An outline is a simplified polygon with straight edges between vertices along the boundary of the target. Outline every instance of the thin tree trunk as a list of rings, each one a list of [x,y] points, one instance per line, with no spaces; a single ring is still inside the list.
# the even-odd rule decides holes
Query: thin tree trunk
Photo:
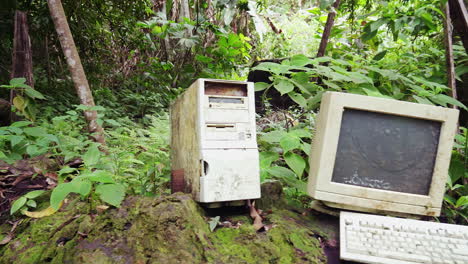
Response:
[[[465,2],[462,0],[449,0],[448,2],[450,10],[451,18],[453,24],[455,29],[455,31],[462,41],[463,44],[466,51],[468,51],[468,12],[466,8]]]
[[[191,20],[190,10],[189,1],[190,0],[180,0],[180,17],[178,18],[183,18],[183,17],[187,18]],[[187,38],[192,36],[193,35],[191,30],[187,29],[185,33],[185,35]]]
[[[216,24],[215,17],[214,19],[215,13],[214,7],[212,1],[213,0],[207,0],[206,3],[207,3],[207,7],[205,11],[205,15],[208,21],[213,24]],[[215,40],[215,35],[213,31],[209,30],[208,30],[206,34],[206,36],[204,46],[205,48],[211,46],[211,45]]]
[[[14,28],[14,35],[13,50],[12,67],[11,78],[18,78],[22,77],[26,79],[26,84],[34,88],[32,65],[32,53],[30,37],[28,32],[27,15],[25,12],[19,11],[15,11]],[[14,122],[20,119],[12,110],[10,113],[10,122]],[[13,105],[13,100],[16,96],[16,91],[11,90],[10,95],[10,104]]]
[[[48,0],[48,5],[59,39],[62,49],[67,61],[68,67],[72,77],[76,91],[78,95],[81,104],[90,107],[95,106],[94,100],[77,50],[65,15],[61,0]],[[103,129],[97,122],[97,111],[83,111],[88,124],[88,129],[90,133],[92,133],[95,141],[105,145],[105,141]]]
[[[332,27],[333,27],[334,21],[336,14],[336,10],[340,4],[340,0],[336,0],[332,6],[332,10],[331,11],[328,15],[327,19],[322,36],[321,42],[318,50],[317,57],[321,57],[325,55],[326,48],[328,43]]]
[[[166,56],[168,61],[172,61],[172,48],[169,37],[166,33],[166,35],[164,39],[164,45]],[[167,5],[166,1],[163,1],[163,3],[161,11],[163,15],[163,19],[167,20]]]
[[[180,17],[185,17],[189,19],[191,19],[189,3],[189,0],[180,0],[181,4],[180,7],[181,5],[180,13]]]
[[[456,83],[455,74],[455,70],[453,53],[452,32],[452,27],[449,4],[447,1],[444,10],[445,15],[444,26],[445,43],[446,57],[447,74],[448,84],[449,89],[450,87],[449,95],[456,99],[457,99]],[[456,106],[452,106],[453,108],[457,108]]]

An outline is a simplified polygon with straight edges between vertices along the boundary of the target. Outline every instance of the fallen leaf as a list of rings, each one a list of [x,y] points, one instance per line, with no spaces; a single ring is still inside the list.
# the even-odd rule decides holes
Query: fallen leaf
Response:
[[[217,217],[211,218],[211,220],[209,222],[210,231],[213,232],[217,226],[219,222],[220,216],[215,216]]]
[[[32,212],[25,210],[20,211],[25,215],[32,218],[40,218],[54,214],[57,210],[56,210],[49,206],[49,207],[45,209],[40,211]],[[64,201],[60,202],[58,209],[60,209],[63,203],[63,202]]]
[[[101,214],[102,213],[110,207],[106,205],[99,205],[97,206],[96,207],[96,208],[98,212],[99,213]]]
[[[13,239],[13,235],[12,233],[8,233],[0,242],[0,245],[4,245],[8,243]]]
[[[247,204],[250,210],[250,215],[251,217],[254,221],[253,225],[255,230],[257,231],[261,230],[264,226],[262,222],[263,219],[262,218],[257,210],[256,210],[255,206],[255,202],[256,201],[252,202],[249,200],[248,199]]]

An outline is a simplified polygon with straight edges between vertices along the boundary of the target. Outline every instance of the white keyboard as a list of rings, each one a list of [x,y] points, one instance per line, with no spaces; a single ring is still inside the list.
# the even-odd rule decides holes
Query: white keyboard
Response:
[[[464,226],[431,222],[375,215],[346,212],[342,211],[340,214],[340,255],[341,259],[366,263],[390,264],[409,263],[439,263],[443,264],[448,263],[459,263],[468,264],[468,226]]]

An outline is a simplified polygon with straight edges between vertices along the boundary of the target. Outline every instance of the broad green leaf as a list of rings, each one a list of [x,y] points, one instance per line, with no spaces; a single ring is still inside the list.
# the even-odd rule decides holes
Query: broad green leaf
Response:
[[[364,33],[361,37],[361,39],[365,42],[366,42],[373,38],[377,35],[377,30],[372,31],[368,30],[370,31],[364,31]]]
[[[65,199],[68,194],[73,193],[77,193],[77,186],[76,182],[68,182],[70,183],[65,183],[59,184],[53,189],[50,198],[50,203],[51,207],[55,210],[58,210],[62,201]]]
[[[311,144],[303,142],[301,146],[301,148],[307,155],[308,157],[310,154],[311,148]]]
[[[377,97],[385,98],[389,99],[393,99],[392,97],[381,94],[378,90],[372,90],[365,88],[362,89],[366,92],[367,95]]]
[[[385,50],[383,51],[378,53],[374,56],[372,60],[377,61],[378,61],[384,58],[388,51],[389,50]]]
[[[282,167],[279,166],[275,166],[267,170],[269,174],[270,174],[279,179],[283,181],[288,185],[296,188],[300,191],[305,193],[307,188],[307,186],[305,182],[300,180],[296,177],[295,173],[293,172],[289,169]]]
[[[311,132],[305,129],[294,129],[296,130],[292,130],[288,132],[290,134],[294,136],[296,136],[302,138],[310,138],[311,136]]]
[[[48,140],[50,142],[60,143],[59,142],[59,140],[57,136],[51,134],[48,134],[44,135],[44,138]]]
[[[22,77],[20,78],[14,78],[10,80],[10,85],[12,86],[16,86],[25,84],[26,80],[26,79]]]
[[[302,91],[301,92],[309,95],[316,91],[318,89],[320,89],[320,87],[310,81],[310,75],[305,72],[300,72],[292,74],[292,78],[289,80]]]
[[[290,92],[294,89],[294,85],[288,80],[281,80],[276,84],[273,86],[279,91],[281,95],[283,95]]]
[[[259,153],[260,161],[260,167],[262,168],[266,168],[270,166],[273,162],[279,159],[279,154],[275,152],[269,151],[263,151]]]
[[[213,59],[209,57],[197,54],[195,58],[196,58],[196,60],[204,63],[208,63],[213,61]]]
[[[268,84],[264,82],[256,82],[255,85],[255,91],[260,91],[264,90],[272,85],[270,84]]]
[[[388,22],[388,18],[381,18],[381,19],[371,22],[368,24],[369,26],[370,31],[375,31],[379,30],[380,27]]]
[[[302,107],[306,107],[307,106],[307,102],[306,100],[301,94],[293,92],[288,93],[288,94],[292,100],[298,104],[298,105]]]
[[[322,96],[324,92],[325,91],[319,91],[315,96],[310,98],[307,100],[308,104],[308,107],[311,109],[313,109],[317,107],[321,100]]]
[[[81,179],[75,178],[73,181],[73,183],[76,187],[76,193],[80,194],[82,197],[86,197],[91,191],[92,187],[92,182],[87,179]]]
[[[98,105],[89,107],[89,110],[92,111],[105,111],[105,108],[101,106],[96,106]]]
[[[28,200],[26,204],[28,207],[36,208],[37,204],[34,200]]]
[[[426,98],[420,97],[415,95],[412,96],[418,103],[423,104],[434,105],[434,103],[433,103],[429,100]]]
[[[13,147],[19,143],[26,138],[24,136],[12,135],[10,136],[9,137],[11,144],[12,148]]]
[[[300,156],[294,153],[289,152],[284,155],[284,159],[285,159],[287,165],[295,172],[297,176],[301,179],[305,168],[306,164],[305,160]]]
[[[90,146],[86,153],[82,156],[83,162],[84,162],[86,166],[92,166],[98,163],[99,159],[100,159],[101,153],[98,148],[96,144],[92,144],[94,145]]]
[[[13,100],[13,104],[19,111],[24,112],[24,110],[27,105],[26,100],[21,96],[20,95],[16,95]]]
[[[25,134],[35,137],[39,137],[44,136],[48,133],[45,130],[40,127],[26,127],[28,128],[24,128],[24,130],[23,130]]]
[[[291,150],[299,148],[301,143],[300,138],[294,135],[287,133],[289,134],[284,135],[280,140],[280,144],[284,151],[284,153],[285,153]]]
[[[252,69],[255,70],[266,71],[271,72],[278,75],[281,74],[288,73],[290,68],[288,65],[282,65],[277,63],[269,62],[265,62],[261,63]]]
[[[111,173],[107,171],[101,170],[97,170],[89,174],[84,174],[80,175],[74,179],[86,179],[93,182],[108,183],[113,183],[115,182],[113,178]]]
[[[314,64],[317,63],[323,63],[332,61],[332,58],[327,56],[325,56],[321,57],[315,58],[312,60]]]
[[[30,145],[26,148],[26,152],[29,156],[34,157],[39,155],[45,152],[44,149],[39,149],[37,145]]]
[[[451,97],[444,94],[439,94],[429,97],[430,99],[431,100],[438,104],[442,105],[443,106],[447,106],[447,104],[449,104],[457,106],[464,109],[464,110],[468,110],[468,108],[460,102],[457,100]]]
[[[453,156],[450,162],[449,173],[449,178],[452,184],[450,185],[452,185],[458,181],[458,180],[464,176],[465,170],[464,161],[461,160],[455,156]]]
[[[26,96],[27,94],[30,98],[37,99],[45,99],[45,96],[44,98],[43,94],[32,88],[29,88],[25,89]]]
[[[328,81],[323,79],[322,82],[329,87],[339,91],[341,90],[340,86],[339,86],[333,82],[332,81]]]
[[[459,207],[467,206],[468,204],[468,194],[467,196],[463,196],[458,199],[455,206],[458,208]]]
[[[448,203],[453,206],[455,206],[455,203],[456,205],[457,200],[451,196],[447,194],[444,195],[444,200]]]
[[[24,206],[27,201],[27,198],[23,196],[14,201],[11,207],[10,211],[10,215],[12,215],[22,207]]]
[[[102,185],[98,185],[96,188],[96,193],[100,196],[101,200],[116,207],[119,207],[125,196],[125,187],[119,184],[104,184]]]
[[[46,191],[43,190],[37,190],[29,192],[23,196],[29,199],[33,199],[36,198],[41,195]]]
[[[270,174],[279,178],[284,177],[291,177],[295,178],[296,176],[294,172],[287,168],[279,166],[274,166],[267,170]]]
[[[310,64],[311,61],[312,60],[305,56],[306,55],[298,54],[300,55],[295,55],[291,57],[290,62],[291,66],[299,66],[301,67]]]
[[[12,127],[24,127],[29,125],[33,123],[29,121],[18,121],[13,123],[9,126]]]
[[[18,127],[14,127],[10,126],[9,128],[8,126],[8,130],[14,133],[15,134],[19,135],[23,134],[23,130],[22,129]]]
[[[58,173],[60,175],[69,174],[76,171],[78,170],[76,168],[72,168],[68,166],[65,166],[59,170]]]
[[[282,137],[287,133],[286,131],[276,130],[267,133],[261,136],[261,140],[271,143],[279,143]]]

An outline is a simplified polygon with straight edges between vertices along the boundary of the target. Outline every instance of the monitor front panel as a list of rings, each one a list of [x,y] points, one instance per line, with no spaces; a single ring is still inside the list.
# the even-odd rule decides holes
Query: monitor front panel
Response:
[[[359,95],[330,92],[323,94],[319,117],[316,122],[316,130],[310,157],[310,168],[308,192],[314,198],[325,201],[337,203],[350,204],[361,207],[385,209],[411,213],[416,206],[421,214],[433,214],[441,207],[459,111],[452,109]]]
[[[429,194],[434,167],[437,153],[441,127],[442,122],[360,110],[345,108],[343,113],[338,144],[332,178],[332,182],[347,184],[376,189],[423,195]]]

